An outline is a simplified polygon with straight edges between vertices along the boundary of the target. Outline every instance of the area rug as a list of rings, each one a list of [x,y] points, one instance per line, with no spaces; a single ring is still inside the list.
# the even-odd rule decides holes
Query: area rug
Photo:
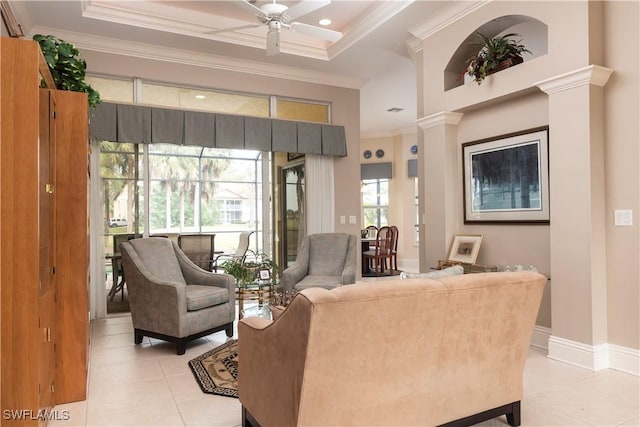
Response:
[[[233,339],[189,361],[189,365],[195,377],[203,392],[219,395],[238,398],[237,384],[238,370],[238,349],[237,340]]]

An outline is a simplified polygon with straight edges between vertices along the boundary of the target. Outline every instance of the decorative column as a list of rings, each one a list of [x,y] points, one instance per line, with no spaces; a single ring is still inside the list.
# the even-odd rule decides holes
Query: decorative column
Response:
[[[456,191],[451,190],[458,188],[460,176],[458,156],[457,126],[462,118],[462,113],[442,111],[417,120],[417,124],[423,131],[423,148],[418,150],[418,169],[420,198],[419,202],[420,220],[420,271],[425,272],[437,265],[438,259],[446,259],[448,247],[455,232],[460,213],[456,211],[457,204],[455,199]]]
[[[549,340],[549,357],[597,370],[608,368],[607,326],[606,241],[605,218],[604,107],[604,87],[613,70],[599,66],[593,65],[539,82],[537,86],[548,95],[549,115],[550,235],[552,334]]]

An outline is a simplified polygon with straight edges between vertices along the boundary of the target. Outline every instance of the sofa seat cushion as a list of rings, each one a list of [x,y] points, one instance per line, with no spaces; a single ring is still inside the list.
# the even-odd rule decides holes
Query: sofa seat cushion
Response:
[[[193,285],[188,285],[186,288],[187,311],[194,311],[213,306],[225,303],[229,301],[228,290],[225,288],[221,288],[213,286]]]
[[[315,275],[309,275],[304,277],[301,281],[295,284],[294,288],[298,291],[308,288],[314,287],[318,287],[328,289],[332,289],[336,287],[341,286],[341,276]]]

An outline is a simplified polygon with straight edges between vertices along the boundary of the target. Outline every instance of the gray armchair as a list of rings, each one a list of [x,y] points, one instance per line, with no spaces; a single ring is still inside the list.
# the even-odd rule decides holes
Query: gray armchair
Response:
[[[144,336],[152,337],[177,343],[177,354],[185,354],[186,342],[224,329],[228,337],[233,337],[233,324],[235,317],[235,282],[232,276],[205,271],[191,262],[177,245],[168,238],[142,238],[119,244],[130,297],[130,307],[136,344],[140,344]]]
[[[305,236],[298,251],[296,261],[282,273],[280,283],[286,291],[298,291],[311,287],[319,287],[330,289],[343,285],[355,283],[357,264],[357,241],[356,236],[344,233],[320,233]]]

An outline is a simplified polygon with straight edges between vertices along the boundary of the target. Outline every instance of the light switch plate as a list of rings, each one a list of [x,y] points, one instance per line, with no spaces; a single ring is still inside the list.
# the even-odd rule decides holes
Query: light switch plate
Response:
[[[340,218],[340,224],[344,225],[345,223],[346,225],[346,217],[343,215],[341,215]]]
[[[633,219],[632,210],[614,210],[614,226],[633,226]]]
[[[350,216],[349,217],[349,224],[356,224],[356,216],[352,215]]]

